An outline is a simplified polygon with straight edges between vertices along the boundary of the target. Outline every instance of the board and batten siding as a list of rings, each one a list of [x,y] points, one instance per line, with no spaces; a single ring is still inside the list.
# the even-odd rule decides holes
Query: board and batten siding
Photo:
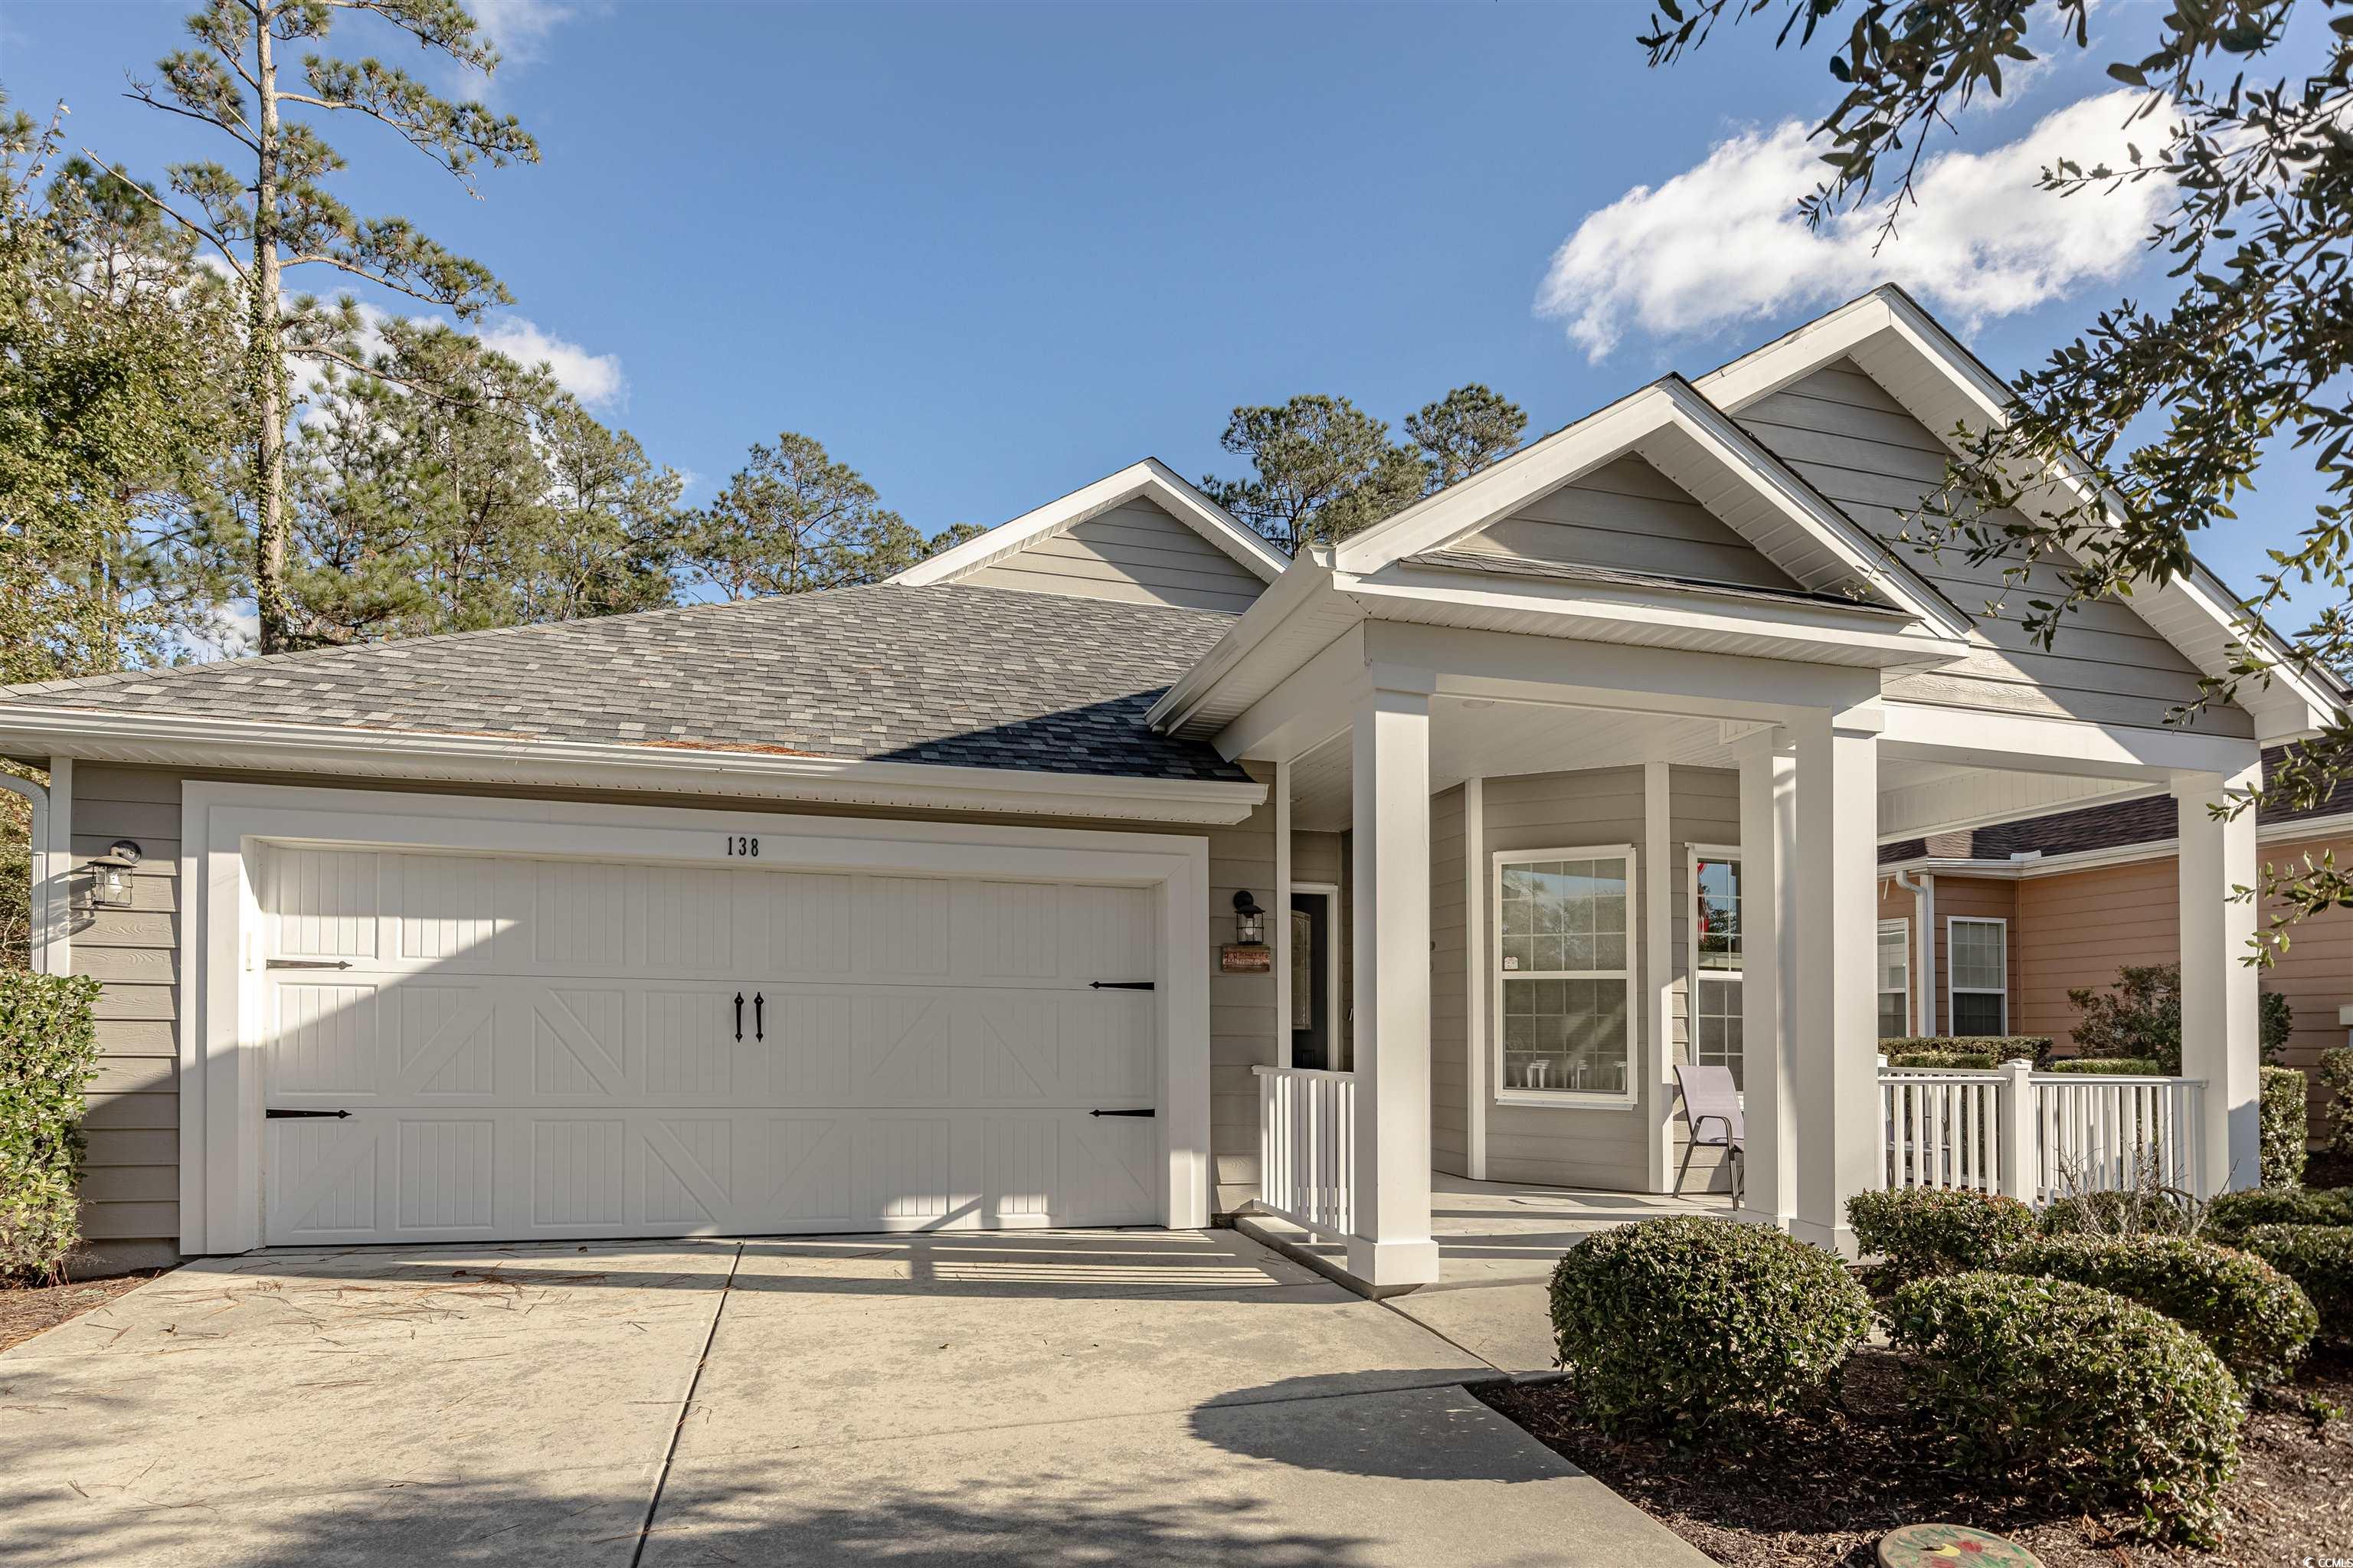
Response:
[[[1466,838],[1466,787],[1457,784],[1435,795],[1430,800],[1430,1075],[1432,1162],[1437,1171],[1460,1176],[1468,1174],[1469,1119],[1472,1113],[1466,1057],[1468,1009],[1472,1002],[1467,978]]]
[[[1150,499],[1140,496],[1069,529],[1048,535],[957,580],[976,586],[1240,613],[1255,601],[1265,584],[1253,573]]]
[[[1958,546],[1936,554],[1904,538],[1906,516],[1944,481],[1947,446],[1851,360],[1841,360],[1742,408],[1737,422],[1842,510],[1888,544],[1974,621],[1972,654],[1954,665],[1890,679],[1886,694],[1913,702],[2158,728],[2169,708],[2199,696],[2199,671],[2119,599],[2112,598],[2073,609],[2048,652],[2037,647],[2022,624],[2029,600],[2063,594],[2058,569],[2038,563],[2018,583],[2005,583],[2001,560],[1973,566]],[[2218,706],[2199,716],[2198,727],[2224,736],[2253,737],[2253,720],[2236,706]],[[2000,614],[1986,616],[1989,601],[2000,605]]]
[[[1229,827],[848,808],[814,803],[611,791],[552,791],[517,788],[124,767],[82,762],[73,770],[73,848],[79,862],[103,853],[118,838],[138,842],[144,855],[133,876],[133,907],[99,910],[73,937],[71,969],[104,981],[96,1009],[100,1061],[85,1124],[89,1143],[82,1184],[85,1249],[76,1267],[169,1265],[179,1256],[177,1029],[184,979],[179,973],[181,788],[185,779],[512,799],[550,799],[654,808],[732,810],[760,813],[1000,822],[1014,825],[1204,836],[1209,858],[1208,923],[1211,957],[1233,938],[1232,895],[1245,887],[1265,897],[1273,874],[1271,804]],[[1273,982],[1271,975],[1227,975],[1213,969],[1209,983],[1213,1195],[1220,1213],[1254,1192],[1258,1175],[1257,1088],[1250,1066],[1274,1061]]]
[[[1449,545],[1453,549],[1787,590],[1800,587],[1725,524],[1639,455],[1622,456]]]

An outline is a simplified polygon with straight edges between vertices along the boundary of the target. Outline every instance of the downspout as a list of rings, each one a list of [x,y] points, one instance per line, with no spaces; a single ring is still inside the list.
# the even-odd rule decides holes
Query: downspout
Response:
[[[1898,871],[1892,881],[1913,895],[1917,945],[1916,969],[1919,974],[1918,1001],[1914,1022],[1915,1032],[1924,1036],[1937,1035],[1936,1010],[1936,962],[1934,882],[1933,874]]]
[[[46,875],[49,862],[47,830],[50,799],[48,789],[16,775],[0,771],[0,787],[25,797],[31,806],[28,842],[28,958],[31,969],[37,974],[50,972],[50,940],[53,926],[48,914],[53,894],[50,876]]]

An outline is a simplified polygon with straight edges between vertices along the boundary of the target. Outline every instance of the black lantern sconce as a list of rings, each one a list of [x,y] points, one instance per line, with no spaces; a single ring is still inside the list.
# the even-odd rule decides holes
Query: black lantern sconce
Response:
[[[1232,900],[1236,921],[1237,944],[1249,946],[1263,946],[1265,941],[1265,913],[1248,890],[1236,892]]]
[[[142,847],[134,842],[124,840],[112,842],[106,853],[90,861],[88,867],[92,875],[90,902],[94,907],[124,908],[132,906],[134,901],[132,873],[142,858]]]

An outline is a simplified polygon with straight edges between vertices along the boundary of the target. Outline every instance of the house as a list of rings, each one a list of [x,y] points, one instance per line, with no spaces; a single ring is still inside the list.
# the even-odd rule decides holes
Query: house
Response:
[[[1977,1033],[2051,1036],[2059,1050],[2071,1050],[2079,1012],[2067,999],[2072,989],[2108,990],[2123,965],[2164,965],[2180,959],[2176,812],[2169,796],[2144,794],[2043,815],[1883,843],[1880,850],[1881,1032],[1884,1035]],[[2260,976],[2260,986],[2288,1000],[2295,1026],[2281,1060],[2310,1072],[2322,1051],[2348,1044],[2346,1011],[2353,1009],[2353,907],[2317,911],[2287,928],[2289,944]],[[2338,867],[2353,865],[2353,778],[2314,806],[2292,810],[2267,804],[2256,813],[2258,860],[2284,870],[2330,856]],[[1957,972],[1951,957],[1957,934],[1964,958]],[[2267,768],[2281,759],[2275,747],[2264,753]]]
[[[2260,751],[2328,723],[2344,693],[2285,673],[2180,726],[2165,715],[2230,662],[2232,594],[2203,569],[2081,615],[2049,653],[1984,606],[2000,570],[1917,553],[1900,520],[1944,472],[1946,432],[1995,417],[2005,389],[1912,300],[1880,289],[1695,381],[1665,376],[1357,535],[1285,561],[1160,463],[1138,462],[873,588],[19,687],[0,694],[0,749],[50,769],[41,832],[41,962],[101,978],[104,1068],[90,1118],[88,1232],[121,1261],[298,1244],[1110,1224],[1197,1227],[1254,1201],[1324,1214],[1358,1285],[1377,1293],[1433,1280],[1432,1170],[1497,1181],[1663,1192],[1679,1160],[1672,1066],[1686,1058],[1734,1068],[1746,1096],[1748,1216],[1846,1245],[1843,1199],[1878,1181],[1883,1139],[1875,1075],[1880,845],[2157,792],[2177,810],[2184,981],[2210,1188],[2249,1179],[2255,1137],[2255,981],[2236,959],[2255,916],[2227,895],[2255,873],[2255,824],[2207,810],[2259,779]]]

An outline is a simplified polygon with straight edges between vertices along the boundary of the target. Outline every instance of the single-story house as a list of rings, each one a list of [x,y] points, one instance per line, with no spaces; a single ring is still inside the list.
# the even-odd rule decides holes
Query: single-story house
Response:
[[[1878,1181],[1884,1139],[1876,1073],[1880,846],[2158,790],[2178,812],[2179,926],[2208,1185],[2251,1179],[2256,1089],[2255,977],[2236,961],[2255,914],[2227,896],[2257,863],[2255,823],[2207,811],[2259,779],[2261,750],[2327,724],[2346,698],[2327,678],[2281,675],[2180,726],[2165,715],[2231,662],[2233,594],[2202,568],[2080,614],[2047,653],[2004,611],[2000,571],[1905,544],[1902,518],[1944,474],[1947,433],[1996,417],[2004,386],[1906,295],[1884,287],[1694,381],[1669,374],[1338,545],[1285,559],[1156,461],[1127,467],[874,587],[44,683],[0,692],[0,751],[42,767],[37,960],[105,980],[86,1190],[89,1235],[124,1262],[282,1245],[1108,1224],[1196,1227],[1256,1202],[1324,1225],[1367,1290],[1435,1279],[1431,1176],[1665,1192],[1679,1160],[1676,1063],[1732,1067],[1746,1101],[1746,1213],[1822,1245],[1847,1245],[1844,1198]]]
[[[2012,1034],[2051,1037],[2059,1052],[2072,1051],[2079,1010],[2068,1000],[2071,990],[2110,991],[2122,967],[2160,965],[2180,960],[2177,816],[2169,796],[2154,794],[2084,806],[2045,815],[1886,842],[1880,847],[1881,1033],[1884,1035]],[[2310,1072],[2322,1051],[2348,1044],[2347,1011],[2353,1008],[2353,907],[2331,906],[2285,927],[2288,941],[2258,981],[2289,1001],[2295,1025],[2281,1061]],[[2256,810],[2257,859],[2284,871],[2331,857],[2338,867],[2353,866],[2353,779],[2346,779],[2321,802],[2295,810],[2266,804]],[[2280,908],[2274,900],[2262,910],[2265,929]],[[2265,766],[2277,765],[2277,748],[2265,751]],[[1956,936],[1963,960],[1953,965]]]

